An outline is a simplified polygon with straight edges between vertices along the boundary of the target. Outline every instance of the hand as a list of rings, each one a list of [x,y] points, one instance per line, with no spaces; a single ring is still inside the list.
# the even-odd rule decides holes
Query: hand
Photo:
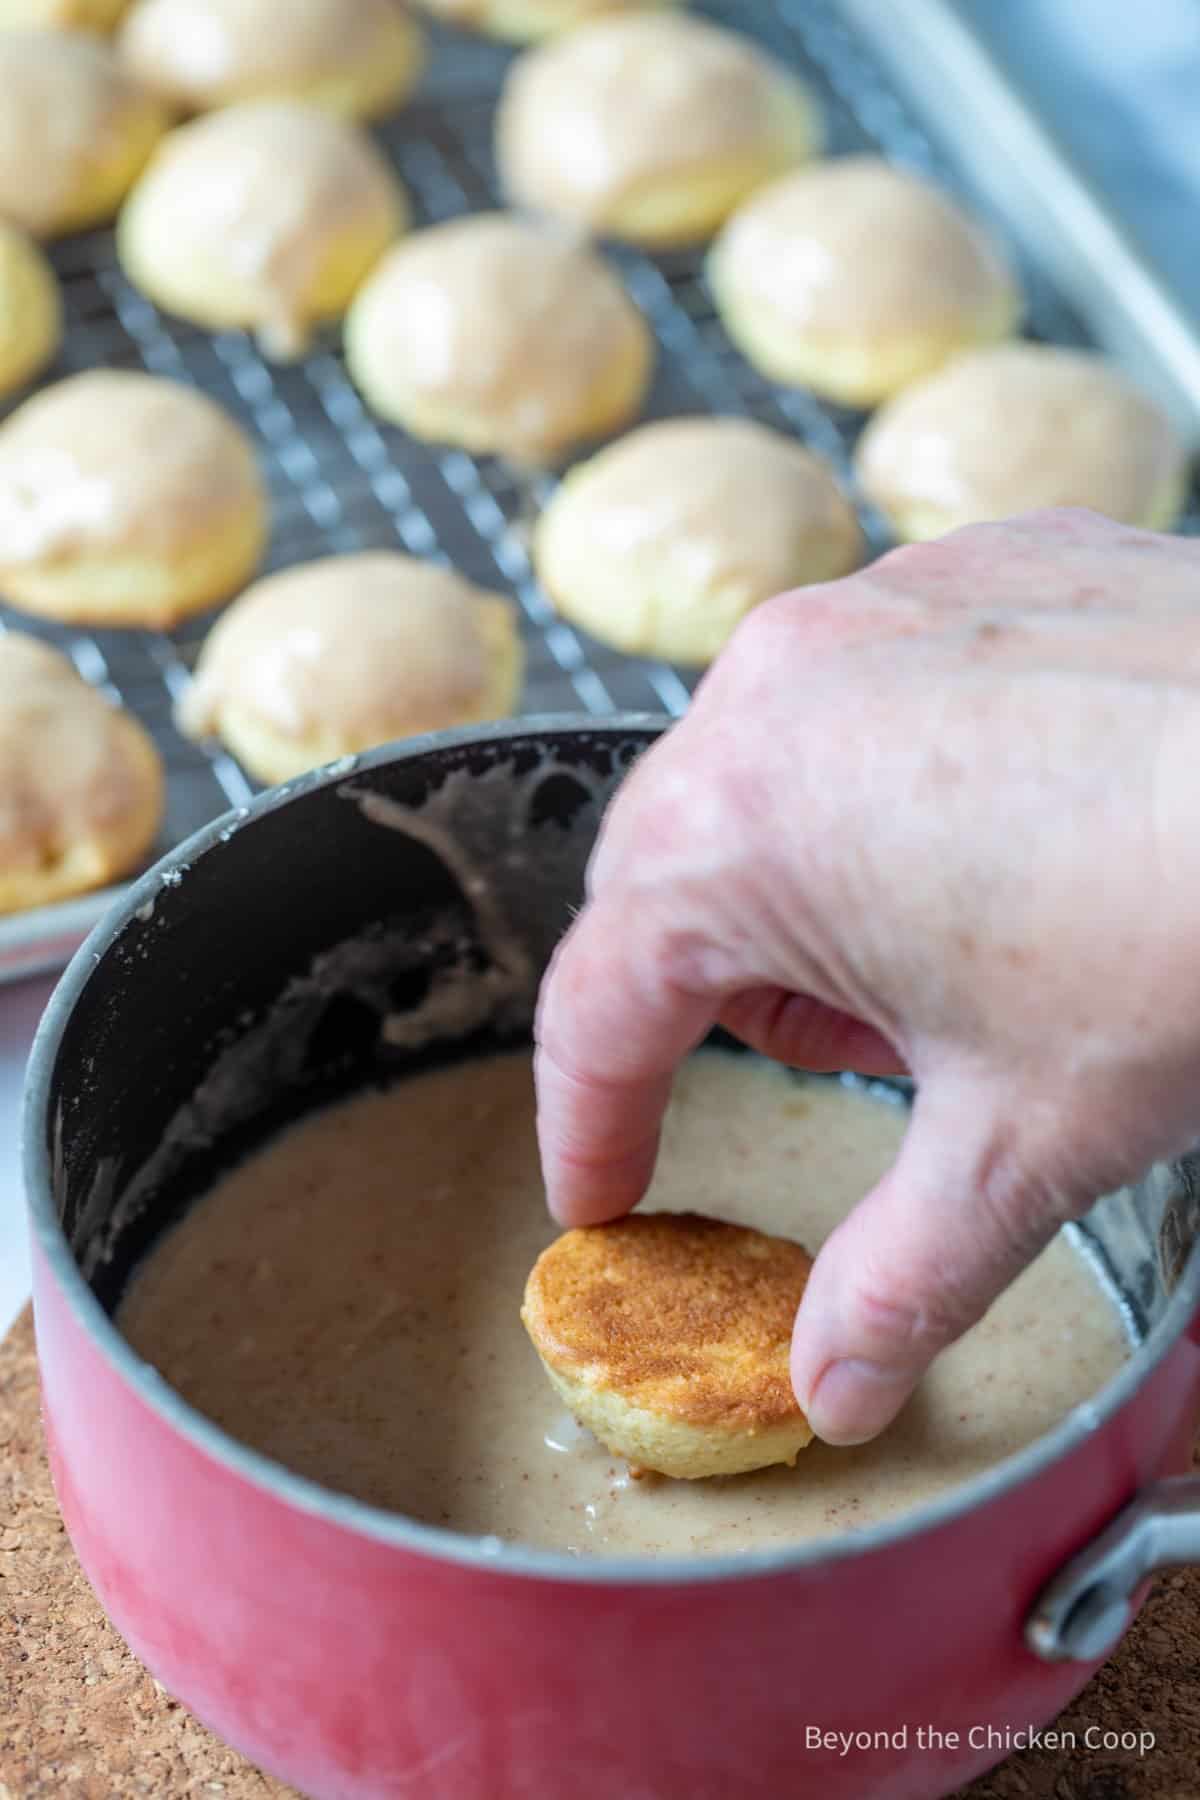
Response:
[[[1072,510],[965,529],[937,543],[897,551],[849,579],[784,595],[752,612],[702,684],[687,717],[645,755],[613,803],[589,869],[589,902],[560,946],[542,991],[538,1025],[539,1128],[550,1207],[564,1224],[621,1216],[639,1201],[653,1172],[662,1117],[677,1065],[717,1022],[768,1056],[811,1070],[912,1071],[919,1092],[898,1160],[820,1251],[796,1325],[791,1363],[796,1394],[820,1437],[845,1444],[871,1438],[893,1418],[936,1353],[968,1328],[1068,1217],[1200,1135],[1200,544],[1133,530]]]

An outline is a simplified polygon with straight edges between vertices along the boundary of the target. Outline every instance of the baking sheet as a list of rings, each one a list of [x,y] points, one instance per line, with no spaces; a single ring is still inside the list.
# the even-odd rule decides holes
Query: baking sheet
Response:
[[[450,560],[474,581],[512,593],[522,606],[528,666],[524,712],[633,710],[681,713],[695,676],[601,647],[554,617],[532,578],[527,552],[528,526],[553,484],[519,477],[498,461],[419,445],[369,415],[346,377],[335,332],[296,366],[268,365],[243,333],[206,334],[164,316],[127,284],[116,264],[111,232],[97,232],[55,247],[69,325],[64,349],[48,380],[95,365],[138,368],[197,383],[229,408],[257,442],[273,498],[274,531],[265,572],[328,553],[390,547]],[[755,37],[808,78],[824,102],[831,153],[875,148],[956,188],[1002,228],[1022,263],[1032,334],[1069,344],[1109,343],[1175,399],[1189,391],[1187,358],[1200,348],[1147,300],[1148,271],[1131,284],[1127,261],[1110,262],[1120,292],[1102,284],[1091,256],[1113,251],[1088,209],[1063,203],[1063,193],[1079,198],[1068,166],[1038,137],[1035,176],[1059,195],[1055,231],[1070,247],[1054,273],[1089,304],[1087,324],[1033,250],[1048,243],[1044,229],[1025,234],[1003,193],[981,176],[1000,161],[965,155],[970,129],[1037,128],[986,62],[975,61],[945,0],[914,0],[894,12],[913,32],[910,46],[878,0],[708,0],[693,10]],[[795,435],[828,458],[854,493],[850,460],[862,416],[774,386],[755,373],[724,337],[702,278],[699,251],[657,258],[619,249],[613,254],[659,340],[659,364],[647,417],[702,411],[747,414]],[[0,610],[0,620],[39,632],[67,650],[85,676],[124,701],[150,728],[167,762],[169,803],[159,853],[256,791],[232,757],[191,745],[173,729],[171,714],[211,619],[195,619],[173,634],[57,630]],[[490,142],[494,100],[511,52],[489,43],[435,31],[428,74],[417,100],[378,131],[407,185],[422,223],[497,204]],[[62,965],[114,897],[113,891],[0,920],[0,982]],[[895,84],[936,57],[942,80],[915,84],[938,108],[941,142],[921,124]],[[859,507],[873,549],[887,547],[886,529],[869,508]],[[1200,532],[1200,494],[1195,493],[1183,528]]]

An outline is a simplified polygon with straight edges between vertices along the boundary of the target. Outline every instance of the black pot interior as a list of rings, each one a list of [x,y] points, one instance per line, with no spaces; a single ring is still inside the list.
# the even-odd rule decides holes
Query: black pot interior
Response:
[[[368,758],[207,834],[199,853],[162,867],[148,895],[144,883],[98,955],[66,1021],[51,1073],[47,1114],[57,1211],[79,1264],[102,1305],[114,1309],[133,1264],[217,1174],[298,1114],[354,1088],[529,1037],[538,980],[583,891],[584,871],[606,801],[656,728],[613,725],[470,739],[395,760]]]

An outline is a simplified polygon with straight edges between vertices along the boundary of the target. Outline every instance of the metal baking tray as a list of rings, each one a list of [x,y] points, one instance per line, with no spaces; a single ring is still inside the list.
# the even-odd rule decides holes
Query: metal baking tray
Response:
[[[163,315],[128,285],[117,266],[110,231],[75,237],[55,250],[69,324],[64,349],[48,380],[95,365],[139,367],[199,384],[226,405],[256,439],[272,493],[275,523],[267,569],[335,552],[392,546],[454,562],[472,580],[513,593],[522,606],[528,658],[524,711],[684,711],[692,676],[600,647],[555,617],[532,577],[527,553],[528,525],[553,483],[521,478],[499,461],[423,447],[369,416],[346,377],[335,333],[295,366],[268,365],[247,335],[202,333]],[[807,77],[824,101],[832,153],[874,147],[959,189],[1006,234],[1023,269],[1032,334],[1070,344],[1101,343],[1128,362],[1193,427],[1200,425],[1200,349],[1169,297],[971,37],[948,0],[907,0],[902,8],[867,0],[705,0],[695,10],[754,37]],[[614,255],[659,339],[659,367],[646,416],[701,411],[748,414],[793,433],[831,461],[853,493],[850,459],[862,417],[767,383],[732,349],[714,315],[697,252],[655,258],[620,249]],[[125,702],[150,727],[169,771],[162,850],[254,793],[254,785],[230,756],[196,748],[175,732],[170,714],[210,622],[200,618],[171,634],[55,630],[0,610],[0,620],[41,632],[67,650],[83,674]],[[435,32],[429,71],[416,102],[379,130],[424,222],[499,204],[491,158],[491,112],[510,51],[486,42]],[[115,897],[113,890],[0,920],[0,982],[61,966]],[[862,521],[874,550],[889,542],[881,521],[864,505]],[[1200,532],[1200,493],[1195,493],[1183,528]]]

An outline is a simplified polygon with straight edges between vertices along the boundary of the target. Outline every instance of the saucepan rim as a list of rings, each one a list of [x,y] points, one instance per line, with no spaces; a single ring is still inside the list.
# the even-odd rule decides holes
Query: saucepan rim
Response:
[[[772,1576],[876,1554],[924,1536],[999,1498],[1073,1453],[1129,1401],[1173,1347],[1200,1304],[1200,1240],[1195,1244],[1156,1329],[1093,1399],[1075,1407],[1061,1422],[1011,1458],[898,1518],[835,1537],[808,1540],[792,1546],[707,1557],[585,1556],[459,1533],[394,1513],[326,1488],[235,1439],[185,1401],[127,1343],[84,1279],[55,1211],[47,1127],[50,1086],[64,1033],[84,987],[130,920],[162,891],[163,879],[219,848],[235,816],[240,834],[265,816],[348,777],[344,761],[259,794],[247,807],[220,817],[175,847],[125,891],[77,951],[48,1004],[31,1052],[23,1103],[23,1165],[32,1236],[73,1315],[119,1380],[167,1427],[227,1472],[300,1512],[380,1544],[480,1573],[605,1587],[680,1586]],[[672,721],[654,714],[628,713],[598,718],[575,714],[543,715],[425,735],[365,753],[352,760],[355,774],[474,745],[535,742],[550,733],[613,741],[661,729]]]

